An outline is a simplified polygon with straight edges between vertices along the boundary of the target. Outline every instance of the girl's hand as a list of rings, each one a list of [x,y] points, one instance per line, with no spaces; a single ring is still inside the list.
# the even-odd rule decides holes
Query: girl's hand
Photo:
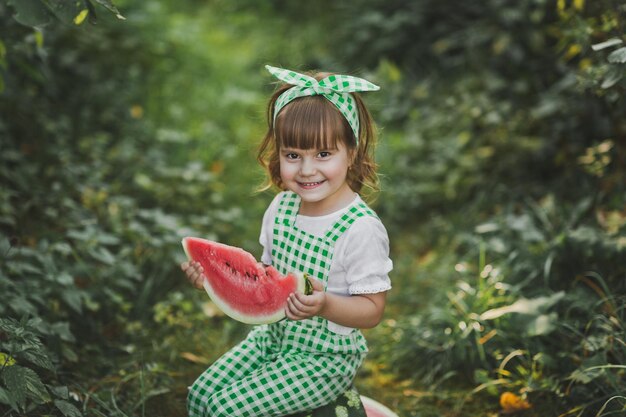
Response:
[[[195,288],[200,289],[204,289],[203,284],[204,278],[203,273],[203,269],[199,262],[195,261],[191,261],[187,262],[183,262],[180,266],[182,270],[186,274],[187,278],[192,284]]]
[[[326,294],[324,291],[324,284],[319,280],[314,278],[310,278],[313,288],[313,293],[310,295],[306,295],[299,291],[295,293],[290,294],[285,311],[287,318],[291,320],[300,320],[310,318],[320,314],[326,305]]]

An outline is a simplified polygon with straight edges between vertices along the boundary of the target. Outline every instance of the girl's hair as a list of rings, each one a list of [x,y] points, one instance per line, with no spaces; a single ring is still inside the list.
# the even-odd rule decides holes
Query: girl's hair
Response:
[[[348,122],[338,109],[329,101],[320,95],[301,97],[292,101],[283,108],[274,121],[274,110],[276,101],[280,95],[293,86],[289,84],[283,84],[273,94],[267,106],[267,115],[268,129],[258,151],[257,159],[269,174],[267,180],[260,188],[261,192],[274,186],[285,189],[280,176],[279,152],[281,147],[304,149],[333,149],[337,147],[337,140],[342,141],[348,152],[352,162],[347,175],[347,183],[353,191],[360,192],[365,186],[368,190],[368,195],[379,190],[376,164],[373,157],[376,144],[376,133],[373,120],[362,99],[357,93],[351,93],[358,107],[360,136],[358,143]],[[331,75],[327,73],[310,74],[318,80]]]

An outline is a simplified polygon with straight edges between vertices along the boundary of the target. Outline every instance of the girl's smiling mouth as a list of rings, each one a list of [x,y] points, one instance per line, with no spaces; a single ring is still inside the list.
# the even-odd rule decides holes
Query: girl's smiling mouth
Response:
[[[322,181],[310,182],[298,182],[298,185],[303,188],[314,188],[320,185],[326,181],[327,180],[320,180]]]

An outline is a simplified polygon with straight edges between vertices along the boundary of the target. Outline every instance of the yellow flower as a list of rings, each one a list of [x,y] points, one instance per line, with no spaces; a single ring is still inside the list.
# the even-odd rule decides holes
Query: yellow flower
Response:
[[[143,107],[139,105],[133,105],[132,107],[131,105],[130,113],[131,117],[135,119],[139,119],[143,117],[144,111]]]
[[[517,411],[524,410],[531,408],[531,404],[517,395],[511,392],[503,392],[500,397],[500,405],[502,408],[504,413],[512,413]]]

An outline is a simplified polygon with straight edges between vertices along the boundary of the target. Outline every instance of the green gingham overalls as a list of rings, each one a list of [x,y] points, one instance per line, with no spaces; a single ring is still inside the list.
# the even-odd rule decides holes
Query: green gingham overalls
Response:
[[[358,329],[346,336],[331,332],[327,327],[327,320],[318,317],[298,321],[284,320],[277,323],[255,327],[244,340],[220,358],[197,379],[190,389],[187,405],[190,417],[245,417],[281,416],[317,408],[330,402],[349,388],[367,352],[366,340]],[[273,264],[282,275],[294,270],[304,272],[323,281],[326,288],[335,242],[359,216],[377,216],[364,202],[353,203],[345,212],[327,231],[324,237],[315,236],[294,227],[300,203],[299,195],[286,191],[281,196],[273,230],[272,253]]]

